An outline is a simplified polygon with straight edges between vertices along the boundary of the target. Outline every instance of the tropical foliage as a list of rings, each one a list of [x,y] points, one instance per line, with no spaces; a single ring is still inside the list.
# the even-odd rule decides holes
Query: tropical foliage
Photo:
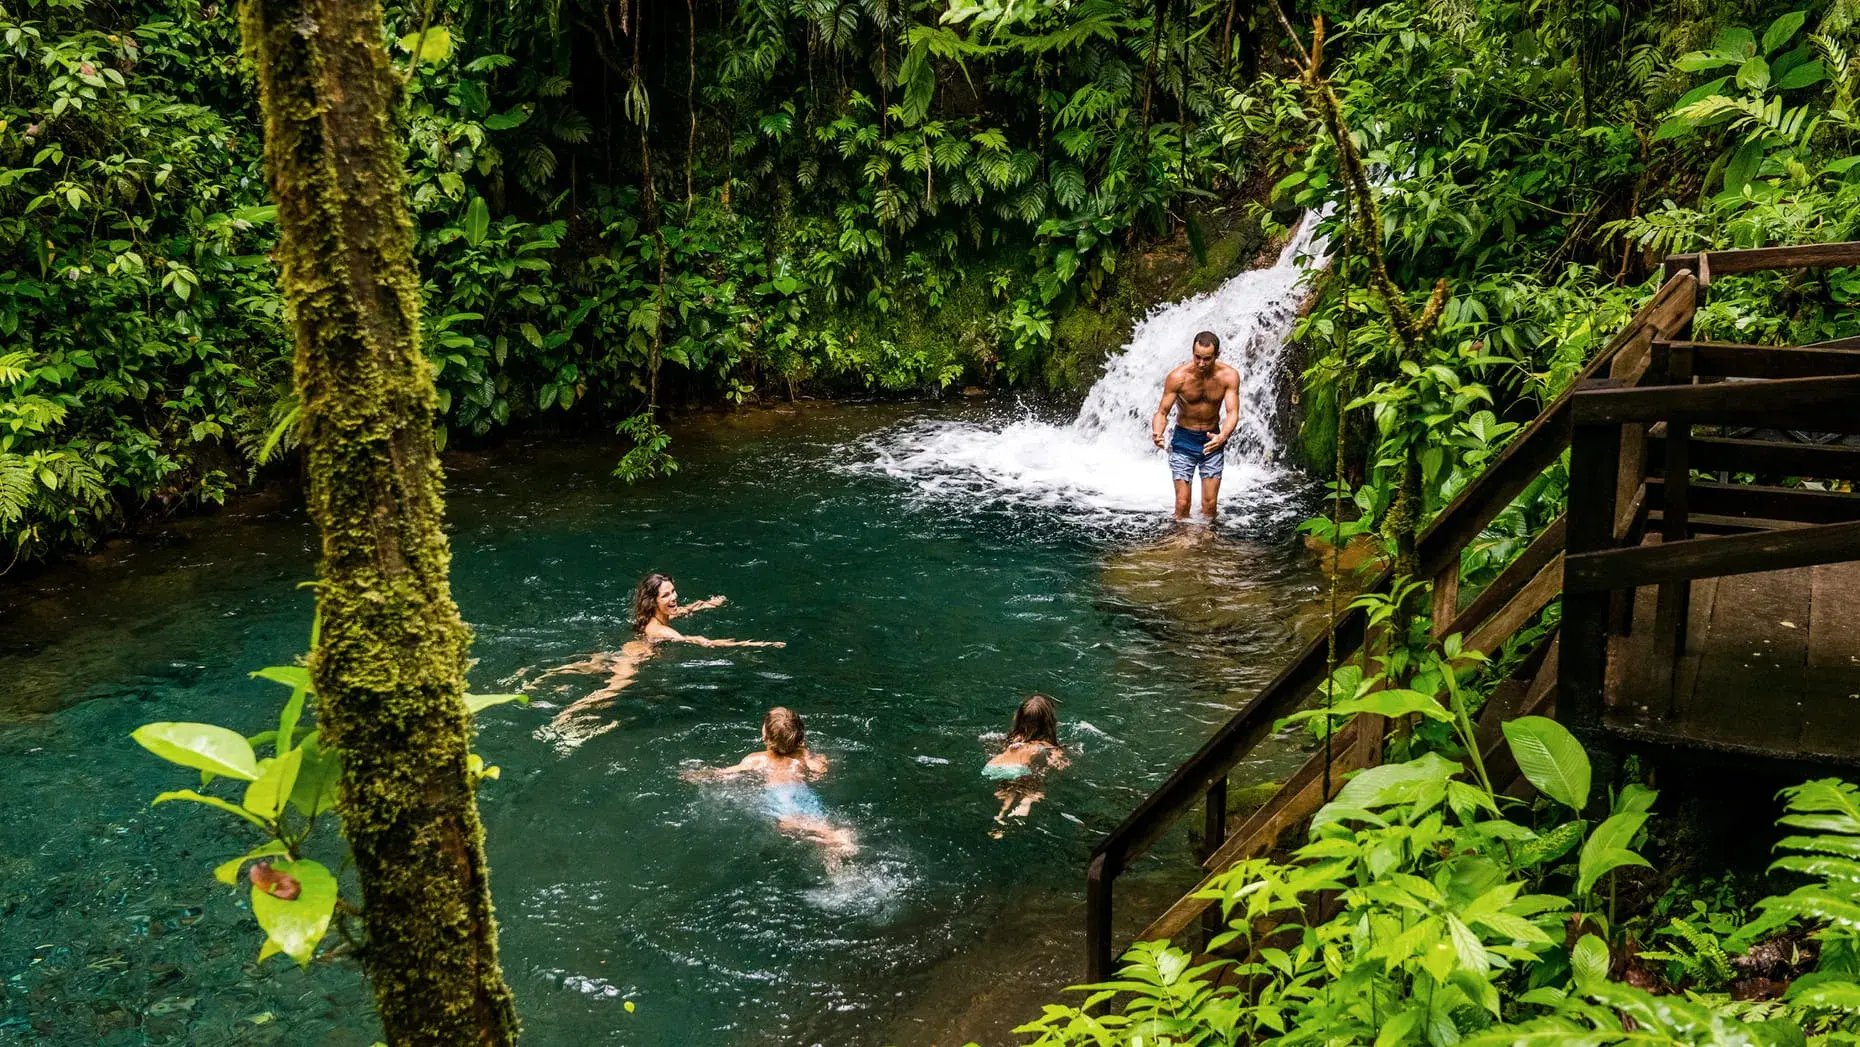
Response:
[[[1129,246],[1179,230],[1191,206],[1232,195],[1253,172],[1240,139],[1218,119],[1244,26],[1218,5],[827,2],[489,4],[441,0],[389,10],[390,31],[408,78],[404,126],[426,299],[424,337],[439,380],[444,441],[553,417],[619,422],[635,447],[620,471],[638,477],[668,468],[655,410],[662,403],[840,391],[934,391],[959,380],[1038,383],[1063,310],[1105,292]],[[268,251],[274,234],[258,171],[259,131],[229,12],[222,4],[37,0],[0,11],[0,537],[18,558],[76,545],[147,511],[219,499],[292,442],[288,350]]]
[[[1171,236],[1202,253],[1210,214],[1273,194],[1275,207],[1329,208],[1335,274],[1299,331],[1309,349],[1307,457],[1342,473],[1367,520],[1381,524],[1408,469],[1417,521],[1451,497],[1532,405],[1559,388],[1647,291],[1648,263],[1669,250],[1850,237],[1860,210],[1853,104],[1860,82],[1852,3],[1541,5],[1483,0],[1288,7],[1295,45],[1268,1],[691,0],[684,5],[438,1],[388,12],[408,86],[404,123],[426,301],[425,343],[438,373],[446,442],[549,419],[626,424],[628,477],[668,469],[660,404],[853,391],[931,392],[959,382],[1036,384],[1081,368],[1052,366],[1073,311],[1106,300],[1144,245]],[[220,499],[291,442],[292,401],[253,107],[229,13],[220,4],[37,0],[0,13],[0,535],[17,559],[73,546],[147,512]],[[1843,328],[1857,287],[1839,271],[1810,287],[1767,278],[1723,286],[1704,323],[1749,339]],[[1348,173],[1296,65],[1319,15],[1330,16],[1321,67],[1373,186],[1379,245],[1346,235]],[[1442,279],[1446,296],[1422,346],[1391,340],[1389,296],[1371,291],[1372,246],[1414,310]]]
[[[1785,837],[1773,869],[1799,884],[1743,910],[1722,898],[1692,899],[1687,917],[1672,916],[1670,896],[1632,915],[1617,910],[1615,881],[1622,871],[1649,864],[1641,852],[1657,794],[1635,783],[1606,798],[1592,797],[1591,769],[1581,745],[1553,720],[1527,716],[1504,725],[1513,757],[1543,798],[1533,806],[1510,801],[1436,752],[1359,772],[1312,820],[1308,842],[1283,858],[1240,861],[1201,893],[1218,902],[1228,927],[1209,942],[1210,961],[1158,941],[1133,946],[1115,980],[1087,987],[1083,1006],[1049,1005],[1042,1017],[1019,1030],[1038,1044],[1526,1044],[1791,1044],[1850,1041],[1860,1025],[1860,966],[1856,966],[1860,790],[1841,780],[1812,781],[1786,791]],[[1599,821],[1582,817],[1601,798]],[[1665,948],[1638,945],[1658,936]]]
[[[1672,252],[1860,238],[1860,142],[1854,134],[1856,11],[1851,3],[1536,5],[1490,2],[1447,4],[1397,0],[1339,16],[1319,42],[1313,19],[1293,20],[1302,46],[1320,42],[1318,75],[1338,99],[1339,122],[1361,162],[1355,173],[1300,69],[1237,92],[1227,112],[1256,143],[1275,143],[1288,170],[1276,190],[1308,208],[1328,207],[1336,257],[1329,287],[1300,330],[1313,349],[1306,394],[1319,416],[1309,428],[1311,458],[1330,467],[1334,449],[1358,525],[1412,531],[1477,473],[1518,422],[1559,391],[1653,289],[1659,259]],[[1820,340],[1860,330],[1851,270],[1802,281],[1795,273],[1719,281],[1698,329],[1748,342]],[[1421,313],[1439,291],[1437,320],[1421,339],[1404,339],[1400,315]],[[1553,516],[1560,483],[1532,492],[1542,508],[1523,510],[1540,524]],[[1390,522],[1410,474],[1415,512]]]

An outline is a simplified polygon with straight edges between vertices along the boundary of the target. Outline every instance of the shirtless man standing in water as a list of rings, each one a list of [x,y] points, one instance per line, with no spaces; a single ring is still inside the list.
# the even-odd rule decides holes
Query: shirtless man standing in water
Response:
[[[1202,479],[1201,511],[1211,522],[1214,518],[1224,463],[1224,449],[1238,422],[1239,375],[1235,367],[1219,362],[1219,337],[1211,331],[1202,331],[1194,337],[1191,360],[1173,369],[1166,378],[1161,402],[1152,419],[1152,439],[1157,448],[1165,447],[1165,430],[1171,408],[1179,406],[1179,414],[1167,449],[1175,493],[1174,514],[1177,521],[1188,518],[1191,501],[1191,481],[1198,470]]]

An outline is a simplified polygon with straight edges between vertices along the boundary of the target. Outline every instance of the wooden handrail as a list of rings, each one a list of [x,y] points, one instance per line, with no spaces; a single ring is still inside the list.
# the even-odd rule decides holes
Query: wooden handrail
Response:
[[[1825,346],[1771,346],[1716,342],[1673,342],[1661,344],[1656,351],[1689,351],[1692,355],[1692,374],[1704,377],[1785,378],[1825,377],[1860,374],[1860,349]]]
[[[1574,423],[1579,426],[1601,426],[1657,422],[1680,418],[1696,423],[1760,425],[1834,432],[1860,432],[1860,414],[1853,407],[1860,399],[1860,374],[1835,377],[1787,378],[1748,382],[1695,385],[1667,385],[1632,388],[1593,387],[1579,390],[1574,405]]]
[[[1860,520],[1782,530],[1769,530],[1718,537],[1695,538],[1677,542],[1569,554],[1564,571],[1564,591],[1571,596],[1635,588],[1643,585],[1794,568],[1860,559]]]
[[[1860,265],[1860,240],[1836,243],[1713,251],[1669,256],[1665,262],[1665,270],[1668,276],[1678,271],[1689,269],[1697,271],[1701,264],[1707,265],[1711,274],[1717,276],[1772,270],[1838,267]]]

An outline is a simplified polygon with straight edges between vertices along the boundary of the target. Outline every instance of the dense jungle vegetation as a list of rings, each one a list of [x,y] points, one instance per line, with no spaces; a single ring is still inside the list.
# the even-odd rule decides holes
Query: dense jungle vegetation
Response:
[[[1275,8],[1258,0],[903,3],[892,0],[597,5],[440,0],[388,9],[389,32],[408,77],[404,122],[425,298],[423,342],[439,376],[443,442],[548,417],[620,424],[632,447],[618,471],[633,478],[674,466],[654,409],[664,403],[874,390],[927,393],[957,382],[1077,386],[1090,372],[1077,355],[1137,253],[1171,237],[1225,273],[1247,260],[1209,251],[1209,229],[1249,202],[1328,208],[1338,226],[1346,179],[1305,94]],[[1319,14],[1333,19],[1326,69],[1374,183],[1390,278],[1419,294],[1445,278],[1447,298],[1423,359],[1392,350],[1372,296],[1338,293],[1367,279],[1365,245],[1349,252],[1309,324],[1308,457],[1332,468],[1340,402],[1373,411],[1375,440],[1343,427],[1359,501],[1373,521],[1400,485],[1376,466],[1412,443],[1427,506],[1436,506],[1647,291],[1648,260],[1673,249],[1846,238],[1855,225],[1852,5],[1463,2],[1288,8],[1302,34]],[[230,11],[217,4],[25,0],[0,12],[0,532],[14,561],[82,544],[139,513],[221,499],[292,441],[287,337],[269,254],[276,231],[259,176],[256,102]],[[1719,305],[1714,320],[1748,340],[1834,323],[1850,288],[1787,288],[1791,308],[1767,309],[1767,290]]]
[[[1327,216],[1336,258],[1301,331],[1307,456],[1354,506],[1313,529],[1385,535],[1398,567],[1414,533],[1649,292],[1658,257],[1671,251],[1851,239],[1860,234],[1855,3],[1511,3],[1477,0],[1367,4],[1028,2],[485,5],[438,0],[390,12],[389,37],[404,68],[408,190],[444,441],[556,415],[617,424],[633,446],[616,471],[635,478],[674,468],[657,412],[667,404],[820,391],[933,391],[963,380],[1038,385],[1063,378],[1067,318],[1108,298],[1138,251],[1177,236],[1198,255],[1219,209],[1286,203]],[[1860,793],[1834,780],[1790,789],[1779,870],[1795,885],[1771,892],[1711,877],[1616,892],[1644,857],[1656,793],[1626,775],[1604,796],[1577,742],[1551,720],[1514,720],[1505,730],[1538,802],[1505,800],[1478,769],[1470,719],[1491,673],[1396,600],[1378,610],[1390,639],[1377,664],[1338,669],[1344,701],[1306,718],[1321,731],[1358,712],[1419,718],[1390,763],[1355,776],[1291,855],[1239,864],[1219,886],[1241,982],[1153,942],[1096,999],[1109,1013],[1056,1006],[1024,1030],[1046,1042],[1851,1043],[1860,1014]],[[217,6],[39,0],[0,9],[6,67],[1,116],[0,523],[17,559],[84,542],[147,505],[215,501],[296,438],[285,319],[271,263],[275,218],[259,170],[258,114],[229,15]],[[232,777],[258,785],[233,812],[268,834],[258,854],[297,854],[289,806],[314,816],[328,771],[294,795],[305,757],[294,736],[308,685],[289,675],[293,695],[262,768],[248,739],[150,732],[142,743],[193,769],[202,746],[234,753]],[[1700,326],[1743,342],[1853,335],[1860,279],[1841,272],[1725,281]],[[1477,550],[1472,574],[1497,566],[1557,512],[1563,495],[1554,475],[1523,496]],[[307,961],[327,929],[333,890],[319,922],[288,928],[293,956]],[[1554,607],[1500,661],[1554,624]]]

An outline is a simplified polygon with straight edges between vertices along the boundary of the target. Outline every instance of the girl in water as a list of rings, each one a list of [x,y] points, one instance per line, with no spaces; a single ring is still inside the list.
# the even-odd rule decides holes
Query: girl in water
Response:
[[[681,607],[674,582],[665,574],[654,572],[644,576],[634,591],[631,619],[634,638],[623,644],[617,652],[601,652],[581,661],[548,670],[536,678],[532,684],[550,676],[567,673],[608,674],[606,685],[563,709],[540,734],[552,734],[561,744],[557,747],[570,749],[616,725],[611,721],[590,730],[578,729],[574,722],[591,709],[604,706],[634,681],[642,662],[653,654],[658,643],[683,642],[709,647],[785,647],[785,642],[717,639],[681,633],[670,624],[673,619],[722,605],[727,599],[719,594]]]
[[[680,777],[687,781],[711,781],[758,773],[764,781],[764,808],[775,821],[778,830],[819,845],[829,868],[834,869],[858,850],[854,831],[833,824],[809,782],[822,776],[827,768],[827,758],[810,751],[806,744],[806,730],[800,716],[786,707],[775,707],[766,712],[761,731],[764,749],[746,756],[734,766],[681,771]]]
[[[994,795],[1003,802],[994,820],[1000,826],[1005,826],[1007,819],[1025,817],[1036,802],[1044,797],[1044,773],[1065,767],[1069,762],[1057,738],[1057,722],[1054,699],[1036,692],[1027,697],[1016,711],[1003,750],[984,765],[982,775],[985,779],[1002,783]],[[997,828],[993,834],[998,838],[1003,830]]]

